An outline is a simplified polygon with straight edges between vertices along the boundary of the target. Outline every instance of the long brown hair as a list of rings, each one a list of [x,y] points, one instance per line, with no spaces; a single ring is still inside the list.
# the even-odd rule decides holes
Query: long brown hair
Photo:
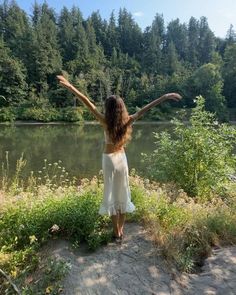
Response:
[[[129,115],[124,102],[122,98],[118,96],[114,95],[112,95],[105,100],[105,118],[107,126],[107,131],[110,139],[112,140],[113,144],[123,145],[125,143],[131,138],[132,127],[129,123]]]

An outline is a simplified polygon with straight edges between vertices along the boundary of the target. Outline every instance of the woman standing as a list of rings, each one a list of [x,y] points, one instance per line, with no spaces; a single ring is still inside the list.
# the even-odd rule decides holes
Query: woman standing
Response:
[[[108,97],[105,101],[105,114],[100,113],[92,102],[83,94],[79,91],[67,80],[62,76],[57,76],[61,85],[65,87],[74,94],[85,104],[102,126],[104,130],[105,143],[102,163],[104,182],[104,188],[103,201],[99,210],[99,214],[111,216],[113,227],[113,235],[117,242],[121,241],[123,237],[123,231],[125,219],[125,213],[130,213],[134,211],[135,207],[131,200],[128,176],[128,169],[127,160],[124,148],[125,143],[130,139],[132,128],[131,126],[134,121],[138,119],[151,108],[167,100],[172,100],[179,101],[182,97],[176,93],[168,93],[153,101],[145,106],[133,115],[129,115],[125,105],[123,99],[115,95]]]

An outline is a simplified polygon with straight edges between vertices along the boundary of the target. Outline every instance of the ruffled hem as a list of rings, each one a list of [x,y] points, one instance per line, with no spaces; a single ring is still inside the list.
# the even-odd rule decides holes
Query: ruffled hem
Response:
[[[107,215],[109,216],[116,215],[120,212],[121,214],[126,213],[132,213],[135,209],[135,207],[133,203],[131,202],[127,202],[129,203],[123,203],[113,204],[106,206],[103,204],[102,203],[99,210],[99,214],[102,215]]]

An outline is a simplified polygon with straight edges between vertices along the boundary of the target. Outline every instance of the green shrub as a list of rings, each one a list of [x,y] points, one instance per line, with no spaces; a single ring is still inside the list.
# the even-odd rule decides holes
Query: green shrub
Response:
[[[0,122],[6,122],[10,121],[11,122],[15,120],[15,116],[14,109],[11,107],[4,107],[0,108]]]
[[[235,199],[232,195],[232,203],[216,198],[204,203],[198,203],[196,199],[190,198],[180,188],[179,190],[172,184],[165,185],[151,184],[145,185],[145,180],[137,177],[131,178],[131,183],[132,199],[136,207],[136,211],[131,216],[131,218],[138,221],[143,220],[154,241],[162,252],[163,256],[170,262],[177,266],[180,271],[192,272],[202,265],[203,261],[210,254],[212,246],[218,246],[222,244],[229,244],[236,243],[236,226]]]
[[[83,121],[83,114],[82,116],[83,112],[82,109],[78,107],[66,107],[65,109],[64,107],[62,111],[63,115],[63,120],[66,121],[72,122]]]
[[[83,119],[86,121],[94,121],[95,119],[94,115],[90,112],[92,111],[90,111],[86,108],[84,108],[83,111]]]
[[[22,108],[18,114],[18,119],[25,120],[33,120],[45,122],[56,121],[60,120],[61,117],[59,112],[54,108],[50,107],[44,108],[31,107],[27,108]]]
[[[198,196],[202,198],[209,198],[214,194],[224,194],[229,181],[229,175],[235,173],[235,167],[236,159],[233,150],[235,146],[236,138],[236,128],[223,124],[219,124],[215,119],[213,114],[205,111],[204,106],[204,98],[198,97],[196,108],[193,109],[190,121],[190,126],[186,126],[178,120],[174,121],[175,127],[172,135],[166,132],[159,134],[154,134],[158,141],[157,148],[152,155],[145,157],[148,162],[148,172],[150,177],[159,181],[168,182],[172,181],[176,183],[182,188],[191,196]]]
[[[24,201],[18,201],[17,206],[10,206],[1,214],[0,229],[0,250],[3,246],[5,250],[19,250],[30,246],[32,242],[32,236],[40,244],[50,237],[49,232],[50,228],[55,224],[59,227],[58,233],[63,236],[78,242],[86,241],[90,248],[95,248],[106,240],[104,228],[107,226],[108,219],[99,215],[98,211],[101,198],[101,193],[90,190],[80,195],[75,192],[68,194],[62,198],[54,198],[53,193],[48,190],[47,196],[39,200],[28,199]],[[96,241],[94,235],[98,237]]]

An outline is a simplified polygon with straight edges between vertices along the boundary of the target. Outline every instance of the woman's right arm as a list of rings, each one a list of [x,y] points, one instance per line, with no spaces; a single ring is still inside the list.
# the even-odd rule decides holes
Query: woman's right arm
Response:
[[[167,100],[172,100],[179,101],[182,97],[177,93],[168,93],[156,99],[145,106],[137,112],[134,114],[130,115],[131,120],[134,121],[138,119],[142,116],[149,110],[157,105],[158,105]]]
[[[57,77],[61,85],[68,89],[71,92],[76,95],[77,98],[86,105],[88,109],[92,112],[98,121],[103,125],[105,124],[105,118],[103,114],[97,110],[96,106],[90,101],[88,97],[87,97],[71,84],[67,79],[60,75],[57,76]]]

